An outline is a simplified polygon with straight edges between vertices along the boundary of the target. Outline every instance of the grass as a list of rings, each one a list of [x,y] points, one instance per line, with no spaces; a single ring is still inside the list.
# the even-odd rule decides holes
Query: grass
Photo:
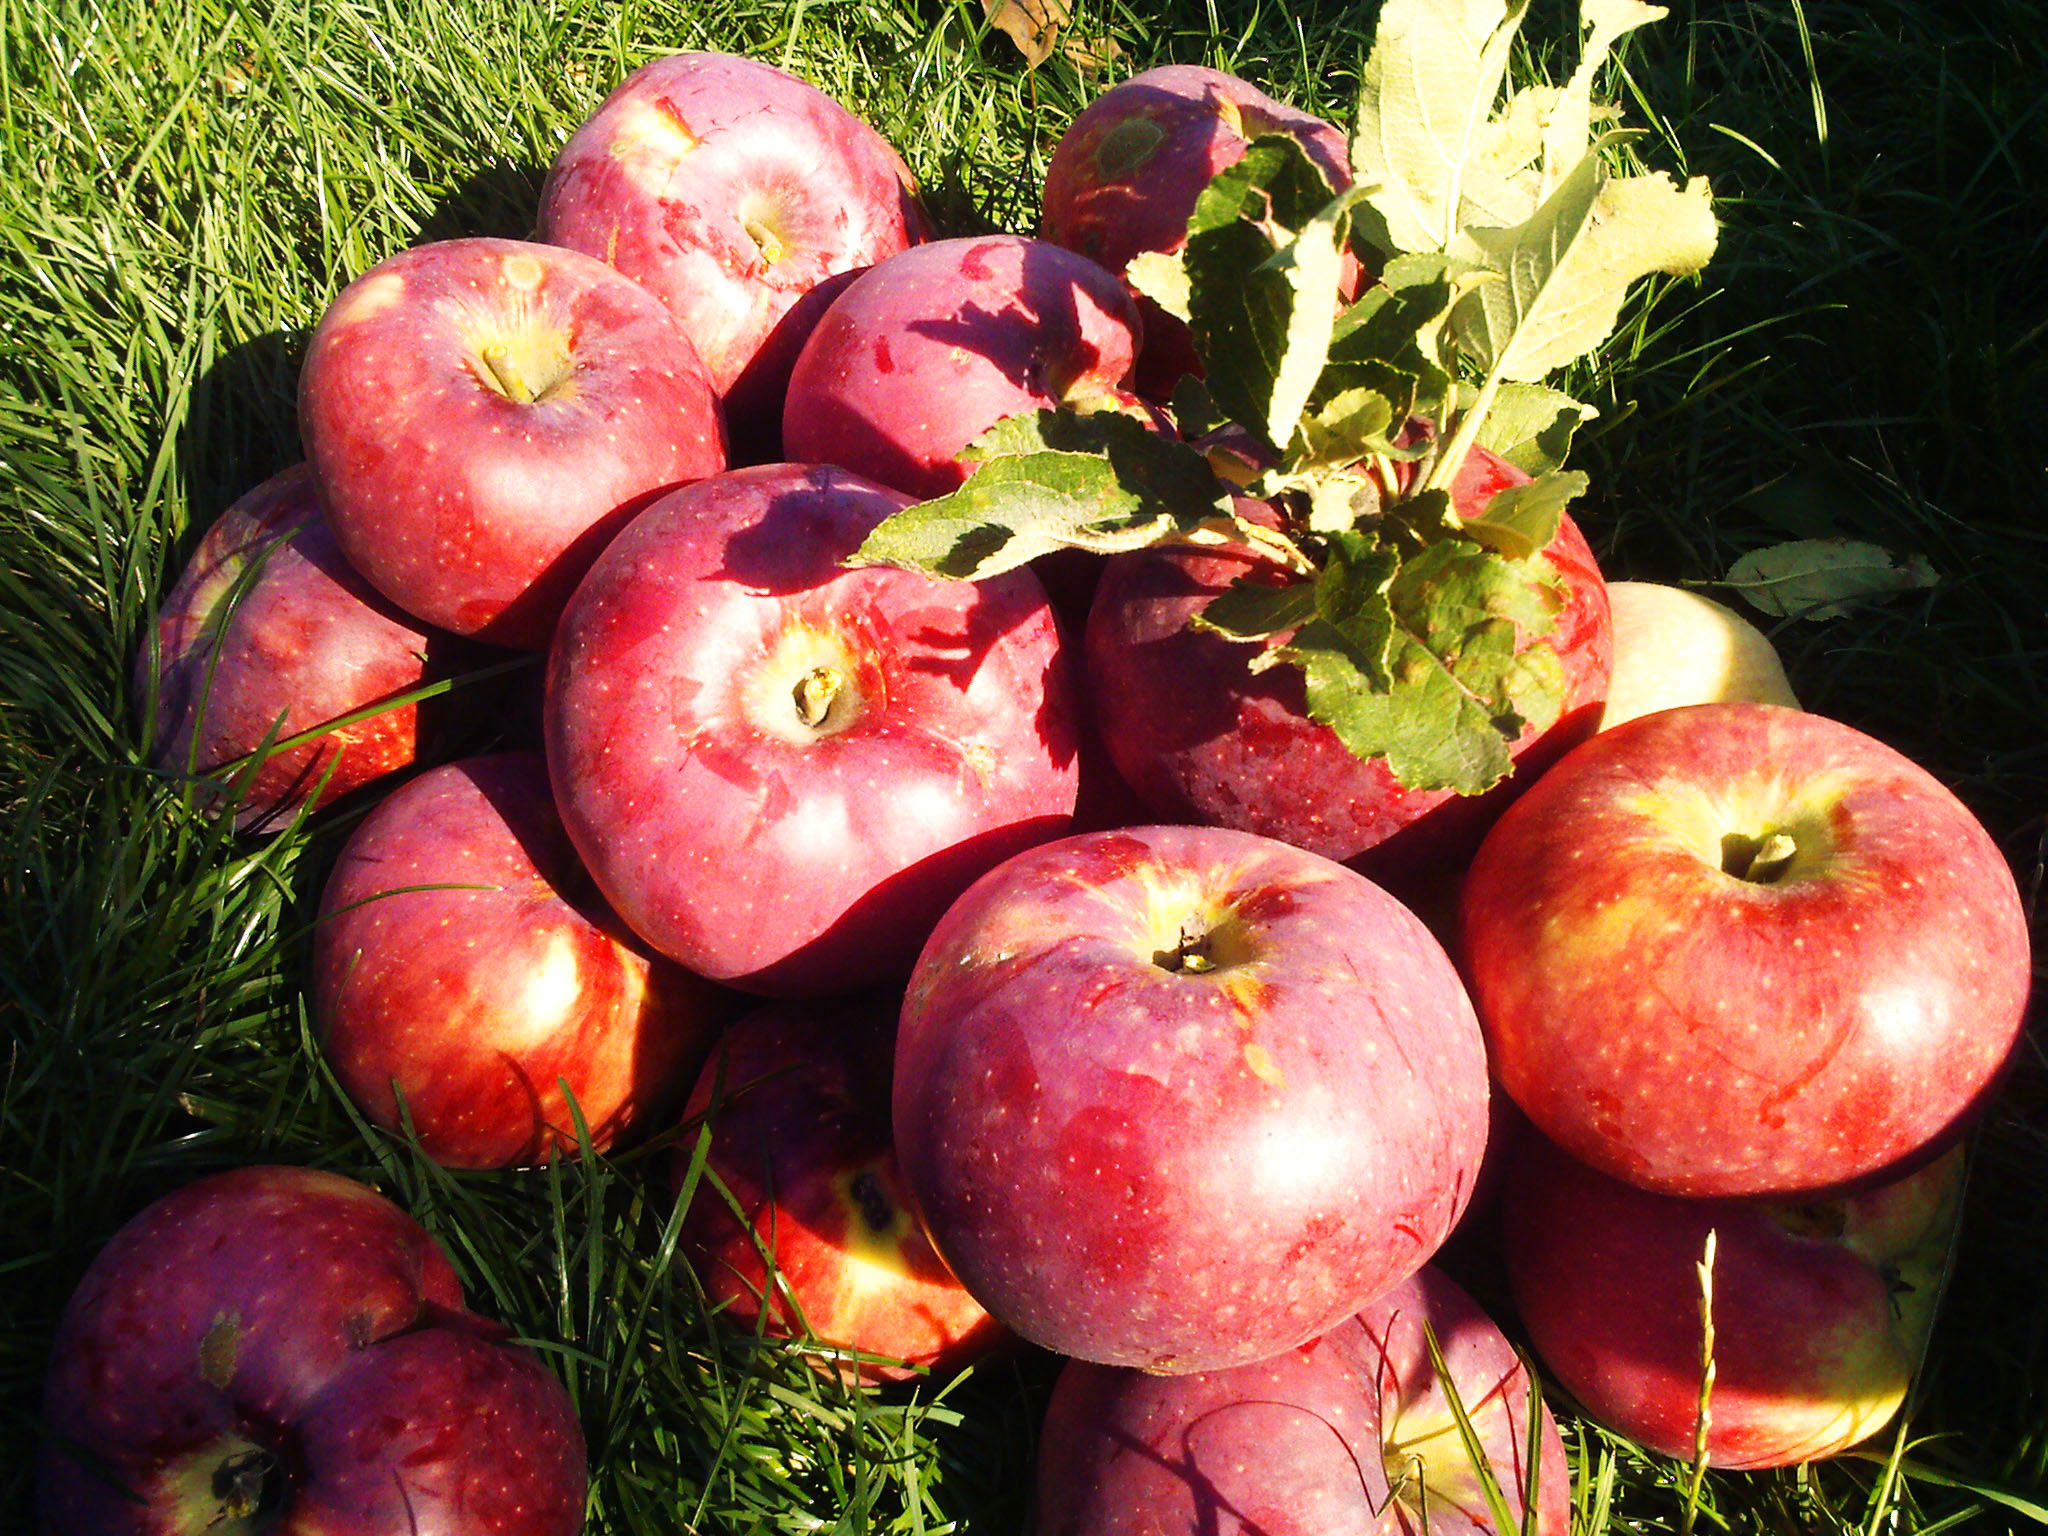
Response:
[[[311,1163],[374,1181],[446,1242],[473,1298],[544,1350],[572,1389],[592,1444],[593,1532],[1020,1530],[1035,1426],[1054,1363],[1026,1353],[948,1387],[865,1395],[827,1384],[791,1352],[708,1319],[674,1247],[673,1209],[639,1174],[648,1152],[505,1175],[449,1175],[361,1123],[317,1065],[300,1000],[306,924],[347,815],[240,844],[144,764],[126,685],[131,658],[195,534],[244,489],[297,456],[293,380],[308,328],[345,279],[408,243],[464,233],[525,234],[554,149],[628,68],[680,47],[722,48],[785,64],[842,98],[901,147],[945,232],[1031,228],[1046,155],[1070,116],[1105,82],[1169,58],[1230,68],[1339,121],[1351,110],[1371,9],[1331,3],[1086,3],[1074,29],[1106,63],[1085,74],[1064,56],[1030,73],[974,5],[926,0],[716,0],[694,5],[570,0],[195,0],[190,6],[0,0],[0,1024],[0,1526],[26,1510],[42,1368],[57,1310],[101,1241],[149,1198],[213,1168],[260,1160]],[[1578,456],[1596,482],[1585,520],[1611,573],[1713,584],[1744,551],[1787,537],[1845,532],[1932,560],[1940,584],[1830,621],[1773,627],[1806,702],[1891,740],[1952,782],[1998,835],[2032,899],[2048,841],[2048,520],[2042,519],[2048,368],[2048,8],[2029,0],[1675,4],[1671,19],[1639,36],[1619,79],[1650,162],[1714,178],[1724,246],[1704,278],[1647,295],[1579,386],[1604,408]],[[1982,1131],[1952,1291],[1899,1442],[1808,1470],[1708,1477],[1688,1518],[1689,1471],[1567,1415],[1579,1524],[1590,1531],[1994,1531],[2048,1522],[2048,1099],[2033,1038]],[[1533,58],[1569,29],[1553,4],[1531,19]]]

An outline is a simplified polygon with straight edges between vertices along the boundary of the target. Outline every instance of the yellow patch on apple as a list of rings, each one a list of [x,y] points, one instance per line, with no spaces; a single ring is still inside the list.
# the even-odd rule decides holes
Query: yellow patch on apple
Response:
[[[1766,636],[1729,608],[1685,589],[1658,583],[1615,581],[1607,585],[1613,625],[1613,671],[1601,725],[1602,730],[1638,716],[1688,704],[1735,700],[1800,707],[1775,649]]]

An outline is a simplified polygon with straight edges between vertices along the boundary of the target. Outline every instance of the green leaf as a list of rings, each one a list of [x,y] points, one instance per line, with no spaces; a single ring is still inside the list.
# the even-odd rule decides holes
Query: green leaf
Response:
[[[1301,419],[1293,452],[1306,467],[1337,467],[1350,465],[1369,454],[1396,452],[1390,435],[1408,414],[1379,389],[1362,387],[1347,389]],[[1411,384],[1402,403],[1412,400],[1413,388]]]
[[[1438,413],[1452,389],[1451,359],[1445,340],[1446,323],[1455,304],[1475,281],[1493,281],[1492,277],[1442,255],[1397,257],[1386,265],[1382,278],[1340,316],[1330,346],[1330,358],[1311,403],[1319,404],[1349,390],[1369,387],[1392,401],[1396,429],[1412,415]]]
[[[1661,173],[1617,179],[1608,176],[1596,150],[1590,152],[1525,223],[1506,229],[1473,228],[1460,235],[1457,252],[1500,274],[1503,281],[1484,284],[1463,298],[1453,311],[1452,326],[1460,346],[1482,372],[1511,381],[1534,382],[1595,349],[1613,330],[1628,285],[1655,270],[1677,275],[1695,272],[1713,255],[1717,234],[1706,181],[1695,177],[1683,190]]]
[[[1528,383],[1505,384],[1497,393],[1475,441],[1534,477],[1562,466],[1578,426],[1597,415],[1597,410],[1547,386]]]
[[[1385,0],[1368,60],[1350,160],[1356,177],[1376,187],[1368,198],[1383,248],[1393,253],[1448,250],[1458,230],[1471,222],[1513,223],[1511,188],[1476,158],[1503,84],[1513,41],[1527,6],[1521,0]]]
[[[1231,522],[1231,502],[1198,449],[1153,431],[1145,422],[1117,411],[1077,412],[1044,410],[1004,418],[962,454],[980,465],[958,490],[899,511],[873,530],[847,565],[891,564],[958,579],[984,579],[1015,568],[1055,549],[1072,547],[1107,553],[1146,547],[1212,522]]]
[[[1565,506],[1588,489],[1589,478],[1579,471],[1550,471],[1527,483],[1500,490],[1490,500],[1480,517],[1466,521],[1463,529],[1468,536],[1510,560],[1524,560],[1547,546],[1555,538]]]
[[[1290,632],[1315,616],[1315,585],[1299,579],[1281,584],[1239,577],[1195,615],[1193,624],[1239,642],[1256,642]]]
[[[1539,637],[1553,627],[1555,595],[1550,583],[1522,563],[1507,561],[1464,540],[1446,540],[1407,559],[1384,589],[1388,617],[1385,680],[1377,686],[1369,658],[1376,635],[1349,633],[1341,615],[1304,625],[1282,652],[1304,670],[1309,714],[1326,724],[1361,758],[1382,757],[1404,787],[1479,793],[1500,781],[1512,767],[1507,748],[1527,726],[1546,728],[1563,708],[1563,666],[1550,646],[1533,645],[1516,655],[1517,632]],[[1331,571],[1361,562],[1367,555],[1382,561],[1394,558],[1358,534],[1332,537]],[[1370,623],[1372,612],[1360,604],[1359,614]]]
[[[1733,565],[1725,582],[1754,607],[1771,616],[1818,620],[1836,617],[1876,597],[1935,585],[1939,577],[1923,555],[1900,556],[1875,544],[1842,538],[1827,538],[1782,543],[1746,554]]]
[[[1276,448],[1285,443],[1324,366],[1338,305],[1343,238],[1356,189],[1333,197],[1328,181],[1296,141],[1280,135],[1258,138],[1239,162],[1218,175],[1198,198],[1182,260],[1188,280],[1188,315],[1210,392],[1229,416]]]

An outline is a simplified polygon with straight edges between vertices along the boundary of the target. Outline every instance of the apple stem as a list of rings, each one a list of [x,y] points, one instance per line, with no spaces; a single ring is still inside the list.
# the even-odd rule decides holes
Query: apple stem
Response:
[[[507,348],[501,344],[490,344],[481,349],[482,360],[491,380],[500,393],[518,403],[531,403],[535,398],[534,392],[528,387],[521,373],[511,359]]]
[[[758,219],[749,217],[742,220],[744,230],[757,246],[764,262],[772,266],[786,255],[786,246],[777,233],[765,223]]]
[[[1175,949],[1160,952],[1154,956],[1154,962],[1163,969],[1182,974],[1203,974],[1214,970],[1215,961],[1209,950],[1209,937],[1207,933],[1190,934],[1184,929]]]
[[[1797,845],[1790,833],[1774,831],[1757,840],[1737,839],[1731,849],[1731,855],[1724,864],[1724,870],[1737,878],[1754,883],[1767,884],[1774,882],[1783,875],[1797,852]]]
[[[820,728],[829,716],[834,702],[845,686],[845,679],[838,670],[829,666],[819,665],[807,672],[794,688],[793,697],[798,716],[805,725],[814,729]]]

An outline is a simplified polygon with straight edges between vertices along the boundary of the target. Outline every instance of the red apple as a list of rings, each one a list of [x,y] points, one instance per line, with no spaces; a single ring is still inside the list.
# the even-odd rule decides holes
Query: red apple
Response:
[[[952,1373],[995,1346],[1004,1332],[941,1265],[904,1195],[890,1134],[888,1106],[895,1005],[868,1000],[768,1005],[735,1021],[699,1077],[686,1114],[711,1114],[713,1133],[707,1169],[744,1214],[744,1222],[708,1179],[698,1187],[682,1233],[707,1294],[736,1324],[783,1337],[807,1335],[848,1353],[834,1356],[844,1373],[871,1381],[901,1381],[927,1372]],[[696,1145],[689,1139],[677,1148],[674,1169],[679,1181],[691,1164]]]
[[[563,602],[599,549],[651,494],[725,466],[723,427],[708,375],[677,323],[651,294],[595,259],[548,245],[480,238],[443,241],[400,252],[345,287],[313,331],[298,395],[301,432],[340,548],[375,588],[407,612],[450,631],[516,647],[544,648]]]
[[[39,1504],[45,1536],[388,1536],[392,1531],[491,1531],[497,1536],[572,1536],[582,1528],[586,1482],[584,1442],[567,1392],[531,1352],[508,1343],[505,1329],[463,1308],[458,1282],[439,1246],[411,1217],[363,1184],[304,1168],[250,1167],[205,1178],[155,1202],[118,1231],[88,1268],[59,1322],[47,1375]]]
[[[1492,818],[1537,774],[1597,727],[1611,662],[1608,607],[1602,577],[1582,535],[1567,514],[1543,556],[1563,580],[1563,605],[1551,633],[1522,642],[1552,648],[1564,666],[1566,703],[1557,721],[1542,732],[1529,728],[1510,746],[1516,770],[1487,794],[1463,798],[1450,789],[1404,789],[1383,758],[1359,759],[1330,728],[1307,715],[1301,672],[1287,665],[1252,671],[1259,648],[1192,627],[1189,620],[1240,576],[1284,582],[1290,575],[1250,546],[1221,549],[1166,546],[1111,557],[1098,588],[1085,635],[1086,677],[1100,730],[1118,771],[1158,817],[1226,825],[1287,841],[1406,886],[1461,867]],[[1455,506],[1475,518],[1495,493],[1529,478],[1504,460],[1475,448],[1451,487]]]
[[[777,464],[731,472],[675,492],[644,513],[596,564],[567,612],[550,658],[546,731],[554,789],[571,837],[612,905],[651,944],[703,975],[770,996],[832,993],[907,974],[918,947],[943,908],[978,875],[1015,851],[1068,831],[1076,800],[1075,730],[1064,656],[1043,590],[1027,570],[976,585],[884,567],[841,568],[869,531],[906,499],[841,469]]]
[[[566,143],[542,187],[539,237],[600,259],[648,289],[675,315],[703,358],[736,426],[777,417],[793,345],[816,316],[792,313],[801,297],[831,276],[879,262],[923,238],[925,226],[909,172],[896,152],[875,130],[821,90],[764,62],[713,52],[686,52],[650,62],[629,75]]]
[[[1512,1519],[1523,1521],[1529,1486],[1529,1370],[1499,1330],[1455,1284],[1427,1266],[1357,1317],[1344,1320],[1320,1338],[1267,1360],[1213,1372],[1166,1377],[1081,1362],[1069,1363],[1054,1388],[1040,1441],[1036,1532],[1045,1536],[1313,1536],[1340,1531],[1366,1536],[1458,1536],[1496,1530],[1482,1479],[1490,1474]],[[1540,1536],[1565,1536],[1570,1524],[1570,1470],[1555,1423],[1542,1407],[1532,1529]],[[1453,1389],[1485,1452],[1483,1469],[1468,1456],[1449,1401]],[[1434,1334],[1450,1375],[1448,1390],[1428,1356],[1425,1329]]]
[[[396,1132],[408,1122],[425,1153],[446,1166],[481,1168],[533,1163],[577,1146],[576,1112],[600,1151],[677,1108],[723,1011],[713,988],[668,961],[650,958],[591,890],[553,804],[541,753],[521,752],[468,760],[435,769],[390,794],[353,833],[329,876],[315,933],[309,1000],[323,1051],[342,1086],[375,1124]]]
[[[1709,1465],[1732,1468],[1766,1468],[1828,1456],[1868,1438],[1896,1415],[1919,1362],[1932,1321],[1960,1202],[1963,1166],[1960,1149],[1894,1183],[1831,1199],[1767,1202],[1682,1198],[1646,1192],[1588,1169],[1549,1145],[1536,1145],[1511,1169],[1504,1194],[1506,1256],[1517,1306],[1544,1363],[1594,1418],[1656,1452],[1692,1460],[1703,1377],[1702,1264],[1710,1232],[1716,1241],[1711,1280],[1714,1372],[1705,1449]]]
[[[891,258],[854,280],[826,311],[795,362],[784,407],[783,446],[792,458],[841,465],[919,499],[936,497],[960,486],[969,470],[957,458],[960,450],[1004,416],[1099,398],[1137,405],[1119,390],[1131,367],[1138,341],[1137,310],[1115,277],[1092,262],[1044,241],[996,234],[932,242]]]
[[[156,683],[151,762],[168,772],[208,774],[277,742],[417,687],[448,670],[461,646],[403,614],[373,590],[342,557],[319,508],[310,468],[302,462],[275,475],[237,500],[209,527],[160,610],[152,644],[137,656],[135,687],[145,701]],[[243,784],[234,806],[235,825],[241,831],[274,832],[303,806],[317,807],[413,762],[420,744],[419,705],[405,703],[331,730],[316,740],[267,755]]]
[[[1167,65],[1143,71],[1100,94],[1079,114],[1058,142],[1046,167],[1041,228],[1046,239],[1086,256],[1118,275],[1142,252],[1173,253],[1183,249],[1197,200],[1214,176],[1240,161],[1254,138],[1281,133],[1296,140],[1337,189],[1351,185],[1346,138],[1333,124],[1277,101],[1241,78],[1199,65]],[[1147,299],[1139,299],[1145,339],[1138,385],[1149,397],[1165,399],[1182,372],[1201,372],[1186,325]]]
[[[904,1175],[941,1257],[990,1312],[1026,1339],[1079,1358],[1173,1373],[1210,1370],[1265,1358],[1314,1337],[1414,1272],[1441,1244],[1466,1202],[1484,1145],[1488,1094],[1483,1045],[1458,976],[1419,920],[1364,877],[1301,849],[1222,828],[1151,827],[1079,835],[1016,856],[975,884],[942,918],[919,959],[904,1006],[896,1059],[893,1124]]]
[[[1724,701],[1660,711],[1599,734],[1556,765],[1496,825],[1470,868],[1462,908],[1464,958],[1502,1085],[1540,1129],[1586,1163],[1646,1188],[1677,1195],[1784,1196],[1893,1175],[1962,1129],[1983,1102],[2019,1031],[2031,973],[2026,922],[2011,872],[1987,832],[1943,784],[1890,747],[1836,721],[1770,704]]]

